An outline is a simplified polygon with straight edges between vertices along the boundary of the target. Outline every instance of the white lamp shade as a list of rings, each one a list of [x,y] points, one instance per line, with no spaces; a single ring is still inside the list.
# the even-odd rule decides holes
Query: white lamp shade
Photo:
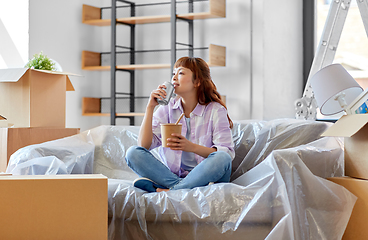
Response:
[[[314,94],[317,104],[320,108],[321,113],[324,115],[332,115],[340,112],[344,110],[336,99],[336,95],[340,93],[344,93],[345,97],[346,104],[348,105],[355,100],[355,99],[363,90],[362,88],[352,77],[345,69],[342,65],[338,64],[332,64],[318,71],[315,75],[311,77],[310,81]]]

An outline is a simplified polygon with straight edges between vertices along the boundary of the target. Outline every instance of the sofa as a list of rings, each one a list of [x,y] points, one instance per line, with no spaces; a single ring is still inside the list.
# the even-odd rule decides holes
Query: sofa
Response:
[[[126,150],[131,146],[137,144],[138,126],[100,126],[73,136],[23,148],[12,154],[6,171],[15,175],[54,174],[84,174],[99,173],[108,177],[108,235],[109,239],[223,239],[284,239],[341,239],[357,198],[344,188],[325,178],[344,175],[344,164],[343,139],[336,137],[323,137],[319,136],[331,125],[325,122],[290,119],[277,119],[268,121],[245,120],[235,121],[232,131],[236,155],[232,163],[231,183],[220,183],[198,188],[156,193],[148,193],[131,185],[138,176],[127,166],[125,159]],[[157,156],[156,149],[151,152]]]

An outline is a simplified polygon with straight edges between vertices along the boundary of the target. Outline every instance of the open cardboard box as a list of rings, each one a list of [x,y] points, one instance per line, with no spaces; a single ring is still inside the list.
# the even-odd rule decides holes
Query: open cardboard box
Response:
[[[80,133],[80,128],[0,128],[0,172],[6,170],[10,156],[19,149],[28,145],[37,144],[62,138],[66,137]]]
[[[7,118],[8,122],[12,123],[16,127],[65,127],[66,91],[75,91],[71,83],[68,75],[76,75],[68,73],[29,69],[27,68],[11,68],[9,69],[0,69],[0,113]]]
[[[107,240],[108,236],[108,178],[100,174],[85,174],[81,175],[75,174],[63,174],[61,175],[36,175],[6,176],[0,175],[0,239],[60,239],[77,240],[86,239]]]
[[[345,169],[345,175],[348,176],[357,178],[368,179],[368,114],[356,114],[352,115],[344,115],[321,136],[333,136],[344,137],[344,143],[345,151],[344,149]]]

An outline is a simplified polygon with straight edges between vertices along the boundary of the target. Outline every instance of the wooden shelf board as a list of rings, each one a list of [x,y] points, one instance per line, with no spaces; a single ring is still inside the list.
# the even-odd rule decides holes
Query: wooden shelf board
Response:
[[[143,64],[141,65],[121,65],[117,66],[117,69],[124,70],[131,70],[150,69],[158,69],[169,68],[172,66],[169,64]],[[110,66],[91,66],[87,67],[83,67],[82,69],[84,70],[93,71],[105,71],[110,70]],[[208,63],[209,67],[215,67],[222,66],[224,65],[209,64]]]
[[[112,68],[109,66],[99,66],[100,62],[100,53],[88,51],[82,51],[82,69],[92,71],[108,71]],[[209,52],[208,64],[210,67],[217,66],[226,66],[226,47],[221,46],[212,44],[210,44],[208,54]],[[172,64],[133,64],[131,65],[117,65],[115,69],[122,70],[132,70],[153,69],[159,69],[170,68]]]
[[[110,66],[84,66],[86,67],[82,67],[82,70],[97,71],[103,71],[110,70]]]
[[[132,65],[119,65],[115,67],[118,69],[131,70],[148,69],[156,69],[169,68],[172,66],[169,64],[136,64]]]
[[[218,15],[212,14],[208,12],[203,12],[201,13],[195,13],[181,14],[177,15],[178,18],[182,18],[190,20],[201,19],[219,18],[223,17]]]
[[[94,26],[110,26],[111,24],[111,19],[92,19],[90,20],[85,20],[81,22],[84,24],[86,24]]]
[[[132,65],[120,65],[116,66],[116,69],[125,70],[131,70],[150,69],[156,69],[169,68],[172,66],[169,64],[134,64]],[[102,71],[109,70],[111,69],[110,66],[86,66],[81,68],[84,70],[97,71],[95,70]]]
[[[146,114],[144,113],[137,113],[131,112],[133,113],[116,113],[116,116],[124,117],[139,116],[143,116]],[[110,116],[110,113],[84,113],[81,115],[86,116],[99,116],[97,117],[106,116],[106,117]]]
[[[101,109],[101,98],[85,97],[83,97],[82,100],[82,116],[99,116],[97,117],[106,116],[106,117],[110,116],[110,113],[100,113]],[[144,116],[144,113],[130,112],[128,113],[116,113],[116,116],[126,117],[139,116]]]
[[[135,17],[123,18],[119,18],[118,17],[117,22],[121,23],[132,24],[140,24],[155,23],[170,22],[170,16],[168,15],[159,15],[155,16],[149,16]]]
[[[169,64],[142,64],[140,65],[119,65],[118,64],[117,69],[124,70],[132,70],[151,69],[158,69],[169,68],[172,66]],[[91,66],[87,67],[83,67],[82,69],[84,70],[93,71],[105,71],[110,70],[110,66]],[[209,67],[215,67],[222,66],[224,65],[220,65],[208,63]]]
[[[171,16],[169,15],[160,15],[156,16],[146,16],[138,17],[118,18],[116,19],[117,23],[130,24],[142,24],[155,23],[170,22]],[[202,12],[200,13],[199,13],[178,14],[177,17],[191,20],[200,19],[219,18],[223,17],[213,14],[209,12]],[[110,26],[111,24],[111,19],[94,19],[90,20],[84,20],[83,23],[85,24],[97,26]]]

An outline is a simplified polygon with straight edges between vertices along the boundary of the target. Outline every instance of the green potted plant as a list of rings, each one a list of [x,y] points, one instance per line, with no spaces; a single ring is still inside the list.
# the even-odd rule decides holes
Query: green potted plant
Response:
[[[45,55],[44,55],[42,51],[38,54],[33,55],[33,58],[29,60],[27,64],[26,63],[25,68],[36,69],[43,70],[56,71],[55,64],[52,60]]]

